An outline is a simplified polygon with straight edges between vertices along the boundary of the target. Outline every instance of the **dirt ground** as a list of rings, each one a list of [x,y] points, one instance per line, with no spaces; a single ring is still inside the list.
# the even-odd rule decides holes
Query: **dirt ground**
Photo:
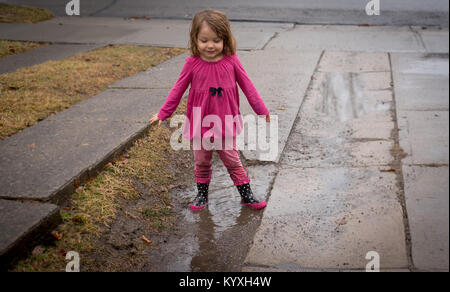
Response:
[[[81,271],[142,271],[145,265],[148,265],[148,255],[160,245],[168,241],[173,237],[177,224],[177,216],[175,216],[168,222],[160,222],[161,224],[156,226],[144,216],[142,210],[147,206],[153,206],[160,203],[161,197],[138,179],[133,180],[134,186],[139,190],[140,198],[121,202],[121,208],[116,217],[108,229],[105,225],[104,234],[94,243],[96,247],[93,252],[87,254],[81,255],[80,268]],[[169,168],[173,171],[173,175],[177,177],[177,181],[169,193],[176,194],[177,190],[188,188],[193,184],[193,164],[190,152],[181,150],[171,153],[167,153],[168,159],[174,162]],[[189,202],[177,199],[177,196],[172,196],[172,201],[166,206],[167,210],[173,214],[178,214],[181,209],[188,208]],[[147,243],[142,237],[143,236],[152,243]]]

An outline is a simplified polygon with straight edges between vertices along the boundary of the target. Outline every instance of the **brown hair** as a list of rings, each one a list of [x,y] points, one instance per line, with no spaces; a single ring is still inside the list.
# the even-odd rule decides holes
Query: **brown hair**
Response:
[[[223,53],[227,55],[232,55],[236,53],[236,40],[232,34],[229,21],[225,13],[221,12],[222,11],[208,9],[198,12],[194,17],[191,24],[189,46],[190,51],[192,56],[199,56],[200,54],[197,45],[197,39],[201,26],[205,22],[217,35],[217,36],[223,40]]]

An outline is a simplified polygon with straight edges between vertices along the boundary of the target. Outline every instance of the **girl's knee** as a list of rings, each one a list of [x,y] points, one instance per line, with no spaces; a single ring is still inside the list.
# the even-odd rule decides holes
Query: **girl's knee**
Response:
[[[203,166],[210,166],[211,164],[211,162],[212,156],[208,154],[198,154],[194,156],[195,163],[196,165]]]
[[[205,163],[196,163],[195,166],[196,169],[209,170],[212,168],[212,164],[207,162],[203,162]]]

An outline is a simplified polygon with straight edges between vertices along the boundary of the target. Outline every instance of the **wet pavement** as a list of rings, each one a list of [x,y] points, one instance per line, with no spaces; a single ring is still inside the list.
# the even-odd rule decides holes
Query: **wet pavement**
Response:
[[[209,194],[209,202],[205,209],[198,211],[190,211],[189,204],[198,193],[195,186],[176,191],[171,193],[177,218],[177,224],[161,242],[156,242],[157,247],[149,252],[147,265],[142,270],[149,271],[193,271],[197,272],[214,271],[219,272],[228,271],[241,272],[243,262],[252,242],[255,232],[261,221],[263,211],[256,211],[240,204],[240,196],[218,155],[214,151],[213,158],[213,171]],[[276,166],[272,164],[247,166],[251,180],[250,184],[255,195],[261,198],[267,199],[277,170]]]
[[[264,212],[264,216],[244,265],[243,271],[275,270],[280,271],[328,270],[364,270],[367,263],[365,256],[370,250],[380,253],[383,270],[405,270],[409,266],[405,234],[405,226],[400,187],[398,183],[399,169],[393,152],[398,142],[395,136],[394,102],[388,53],[330,52],[326,51],[320,60],[280,161],[280,170],[274,182],[269,204]]]

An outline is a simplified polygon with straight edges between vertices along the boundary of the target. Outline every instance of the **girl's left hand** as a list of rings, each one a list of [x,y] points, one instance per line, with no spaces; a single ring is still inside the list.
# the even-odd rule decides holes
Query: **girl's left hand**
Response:
[[[270,122],[270,114],[269,114],[267,115],[266,116],[266,122]]]
[[[150,121],[150,125],[157,121],[158,121],[158,126],[160,126],[162,122],[159,118],[158,115],[159,114],[155,114],[150,120],[149,123]]]

